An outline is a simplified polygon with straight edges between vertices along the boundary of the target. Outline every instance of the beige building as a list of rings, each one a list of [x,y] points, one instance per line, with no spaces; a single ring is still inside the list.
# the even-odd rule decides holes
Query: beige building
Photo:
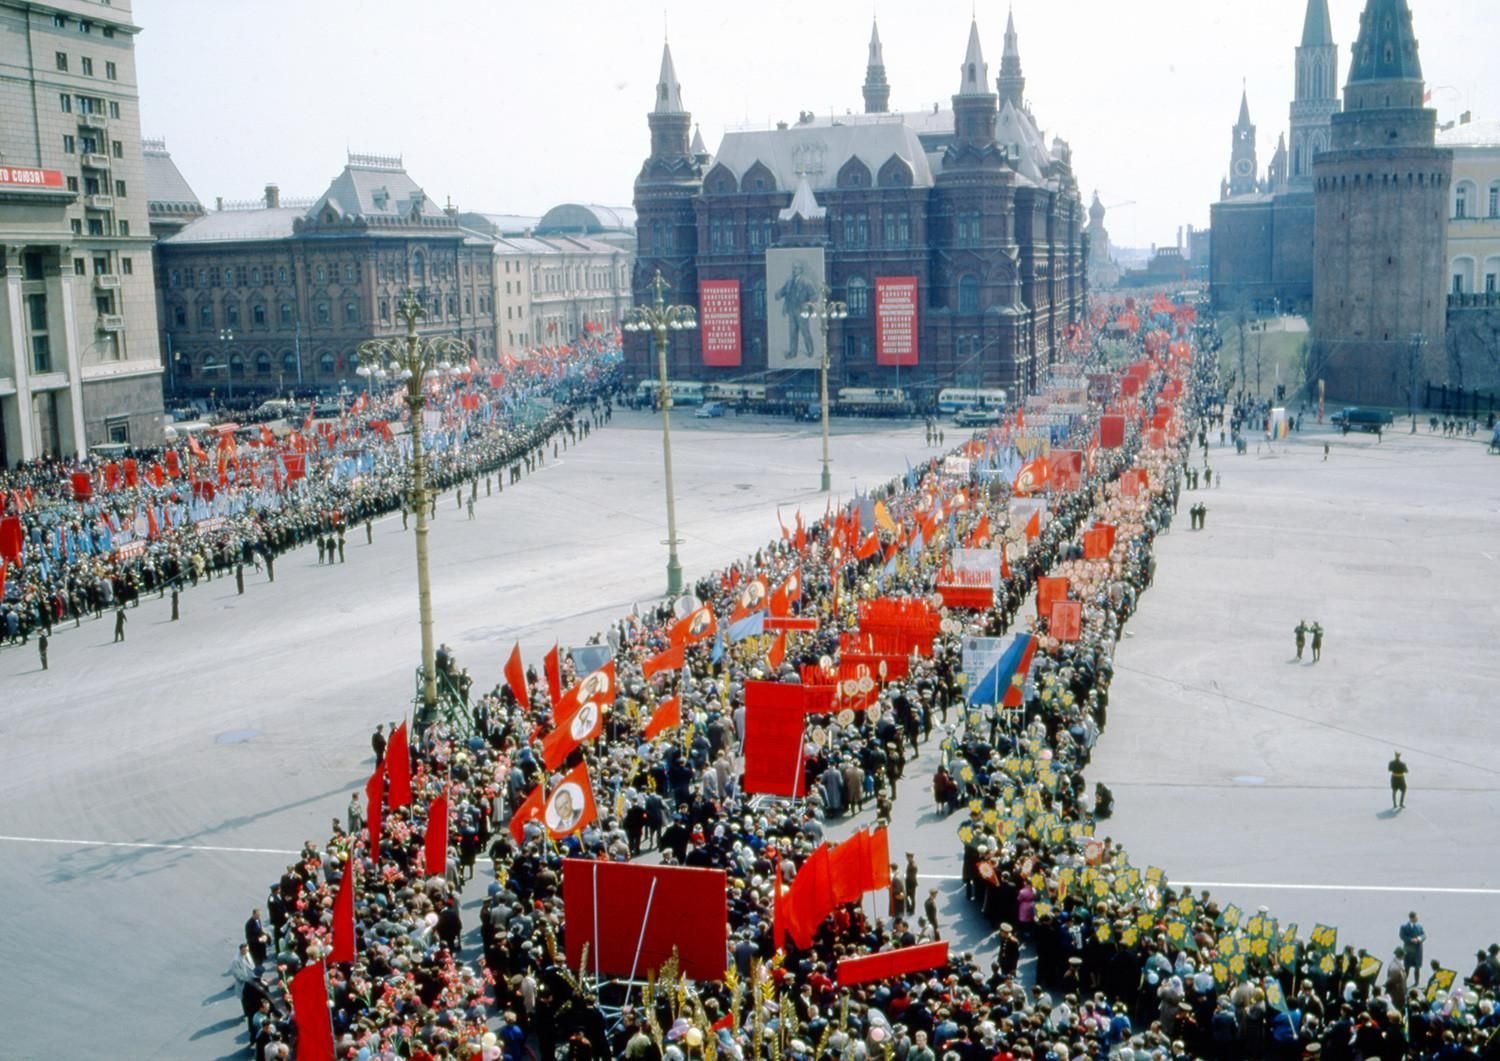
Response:
[[[1464,121],[1438,132],[1437,143],[1453,152],[1453,172],[1448,225],[1448,270],[1450,303],[1471,296],[1485,296],[1496,305],[1500,305],[1500,120]]]
[[[6,296],[0,303],[0,462],[5,465],[46,455],[72,456],[105,441],[151,444],[161,438],[162,403],[150,234],[144,176],[130,0],[51,0],[47,4],[0,0],[0,244]]]

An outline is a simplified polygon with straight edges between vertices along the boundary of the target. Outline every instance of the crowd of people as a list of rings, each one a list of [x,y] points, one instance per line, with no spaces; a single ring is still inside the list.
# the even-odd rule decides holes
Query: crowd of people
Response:
[[[563,656],[555,678],[534,668],[471,700],[469,714],[410,734],[411,802],[355,799],[324,845],[308,843],[268,896],[269,925],[253,917],[236,971],[257,1058],[294,1056],[298,1026],[282,987],[296,970],[326,960],[335,941],[335,898],[353,871],[355,958],[329,964],[326,984],[338,1058],[734,1058],[1069,1061],[1079,1059],[1497,1057],[1494,1003],[1500,972],[1492,951],[1465,982],[1399,989],[1371,957],[1337,945],[1321,926],[1305,938],[1280,931],[1265,909],[1250,915],[1174,888],[1160,870],[1138,868],[1094,826],[1109,813],[1107,790],[1088,791],[1083,772],[1107,719],[1113,646],[1154,576],[1153,537],[1170,529],[1191,444],[1218,383],[1208,357],[1156,364],[1137,402],[1150,411],[1172,380],[1177,426],[1163,438],[1134,426],[1118,448],[1095,447],[1088,420],[1053,442],[1089,452],[1078,488],[1051,496],[1046,519],[1021,525],[1007,479],[985,474],[987,449],[1010,432],[992,432],[964,475],[940,458],[794,533],[692,587],[695,600],[626,616],[595,640],[613,670],[613,694],[601,732],[546,768],[544,741],[574,684],[602,672]],[[841,960],[941,938],[935,902],[920,906],[915,872],[894,866],[884,917],[851,902],[824,919],[807,948],[777,937],[777,901],[825,837],[825,823],[873,807],[888,820],[902,782],[931,792],[947,821],[934,835],[963,846],[963,889],[995,928],[996,960],[985,969],[972,953],[951,951],[946,966],[847,988],[837,982]],[[759,800],[742,790],[746,683],[826,672],[865,600],[930,600],[957,541],[973,542],[981,531],[1013,554],[991,609],[947,612],[937,634],[864,710],[811,719],[798,801]],[[724,980],[679,981],[670,969],[631,992],[566,963],[563,859],[640,859],[727,872],[730,943]],[[961,676],[965,635],[1032,634],[1036,648],[1022,704],[1013,712],[970,704]],[[780,639],[723,636],[756,587],[775,586],[817,629]],[[582,767],[598,811],[560,839],[519,810]],[[1042,578],[1063,578],[1083,617],[1077,636],[1057,636],[1029,606]],[[718,618],[718,634],[685,646],[681,667],[647,667],[673,648],[684,617],[705,606]],[[488,867],[477,954],[467,950],[460,901],[464,884]],[[438,867],[426,852],[432,807],[447,813],[449,849]],[[942,756],[930,787],[906,769],[935,739]],[[1115,529],[1108,554],[1090,556],[1082,537],[1102,524]],[[669,698],[678,697],[681,721],[647,737]],[[1019,978],[1024,948],[1036,953],[1035,983]],[[381,734],[376,759],[393,755]]]
[[[275,438],[265,427],[266,446],[253,451],[254,471],[237,448],[231,459],[194,441],[130,453],[131,474],[119,476],[117,459],[35,460],[0,473],[0,511],[9,539],[0,568],[0,643],[22,644],[63,624],[114,612],[118,635],[121,611],[153,593],[176,596],[203,581],[232,576],[243,586],[246,568],[274,581],[277,557],[306,544],[317,543],[320,561],[342,561],[346,536],[393,511],[407,515],[410,486],[409,436],[389,428],[409,418],[401,389],[362,398],[337,425],[302,425],[311,445]],[[488,495],[542,466],[561,441],[577,441],[609,416],[620,384],[616,351],[599,348],[553,376],[518,370],[494,387],[477,375],[453,389],[441,427],[427,426],[426,479],[435,516],[440,495],[452,490],[473,500],[483,488]],[[299,478],[281,477],[286,455],[295,462]]]

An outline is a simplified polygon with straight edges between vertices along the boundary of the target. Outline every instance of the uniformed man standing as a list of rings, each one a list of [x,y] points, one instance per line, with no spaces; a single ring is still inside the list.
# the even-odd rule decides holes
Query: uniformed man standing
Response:
[[[244,570],[243,563],[236,564],[235,580],[236,579],[237,592],[240,596],[244,594]]]
[[[1304,620],[1300,620],[1294,631],[1295,637],[1296,657],[1299,661],[1302,660],[1308,628]]]
[[[49,640],[45,631],[38,634],[37,643],[41,666],[44,671],[49,670],[48,659],[48,648]]]
[[[175,622],[179,620],[179,589],[174,583],[171,594],[171,621]]]
[[[1320,661],[1324,630],[1316,620],[1311,628],[1311,643],[1312,661],[1316,662]]]
[[[119,643],[125,641],[125,626],[127,619],[125,608],[122,604],[117,608],[114,635],[114,642]]]
[[[1393,752],[1393,758],[1388,764],[1392,802],[1392,809],[1404,808],[1404,801],[1407,788],[1406,777],[1408,769],[1399,752]]]

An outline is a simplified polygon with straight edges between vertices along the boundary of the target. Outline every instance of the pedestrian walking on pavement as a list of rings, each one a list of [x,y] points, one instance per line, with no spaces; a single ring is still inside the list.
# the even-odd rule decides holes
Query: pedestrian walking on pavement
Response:
[[[43,632],[38,635],[37,644],[41,667],[45,671],[49,669],[48,658],[48,649],[49,641],[47,633]]]
[[[236,571],[235,576],[238,595],[243,595],[245,590],[244,573],[244,568],[243,563],[236,564]]]
[[[179,609],[179,588],[174,583],[171,594],[171,622],[179,621],[180,616]]]
[[[1425,929],[1420,922],[1416,911],[1410,911],[1408,917],[1408,921],[1400,925],[1399,934],[1402,941],[1403,963],[1406,976],[1416,984],[1420,982],[1424,943],[1426,938]]]
[[[475,519],[475,500],[471,497],[467,503],[467,518],[471,521]]]
[[[1398,751],[1393,753],[1393,758],[1388,764],[1392,803],[1392,809],[1403,809],[1407,788],[1406,776],[1408,772],[1407,764],[1401,759],[1401,755]]]
[[[1306,636],[1308,632],[1308,628],[1304,620],[1300,620],[1294,631],[1296,655],[1297,660],[1302,660],[1305,646]]]
[[[1320,660],[1323,641],[1324,631],[1320,624],[1316,620],[1310,629],[1311,637],[1311,645],[1312,661],[1317,662]]]
[[[373,537],[372,522],[368,517],[365,521],[365,527],[367,538],[367,545],[373,545]]]
[[[125,627],[127,620],[125,608],[122,603],[116,610],[114,637],[114,643],[124,642],[125,638]]]

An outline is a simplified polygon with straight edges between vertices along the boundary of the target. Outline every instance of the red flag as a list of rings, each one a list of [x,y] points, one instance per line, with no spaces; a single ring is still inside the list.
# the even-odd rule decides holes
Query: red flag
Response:
[[[833,847],[829,857],[830,884],[835,904],[842,905],[857,901],[871,887],[869,867],[870,837],[864,829],[860,829],[847,839]]]
[[[712,608],[705,604],[674,624],[668,632],[672,645],[692,645],[712,637],[716,630],[716,622]]]
[[[817,929],[826,917],[836,907],[832,882],[829,846],[823,844],[816,849],[799,870],[789,897],[789,919],[788,930],[799,946],[805,949],[811,945]]]
[[[684,645],[678,644],[657,655],[646,660],[642,665],[642,672],[644,679],[649,680],[659,672],[666,671],[680,670],[684,665]]]
[[[593,702],[601,706],[612,704],[617,694],[615,662],[611,660],[602,667],[568,689],[553,709],[554,722],[559,725],[573,716],[584,703]]]
[[[1040,533],[1040,509],[1033,512],[1024,529],[1025,535],[1028,541],[1036,539]]]
[[[1008,562],[1007,549],[1004,545],[1000,548],[1001,560],[1001,573],[1002,579],[1009,579],[1013,576]]]
[[[530,821],[542,819],[545,807],[545,795],[541,785],[537,785],[520,805],[511,820],[509,825],[510,833],[519,846],[524,840],[524,827]]]
[[[548,797],[543,816],[544,824],[550,837],[555,840],[560,840],[579,831],[596,819],[597,815],[594,799],[586,765],[581,763],[561,779]]]
[[[777,636],[768,654],[768,664],[772,672],[779,670],[785,658],[787,633],[784,629]]]
[[[891,864],[887,829],[882,827],[871,832],[868,851],[870,878],[867,886],[870,891],[888,887],[891,883]]]
[[[289,991],[297,1037],[297,1061],[335,1061],[335,1050],[326,984],[324,962],[320,960],[303,968],[292,977]]]
[[[189,434],[187,440],[189,450],[193,457],[201,461],[207,461],[206,453],[194,435]]]
[[[525,675],[518,643],[515,643],[513,650],[504,666],[504,676],[509,687],[518,704],[524,708],[528,708],[530,702],[525,679]]]
[[[391,809],[411,805],[412,797],[410,759],[406,725],[404,721],[392,732],[385,756],[385,765],[388,788],[388,802]]]
[[[550,702],[555,706],[561,698],[561,681],[560,662],[558,646],[555,642],[553,647],[544,658],[544,667],[549,690]]]
[[[868,954],[857,958],[844,958],[837,963],[835,974],[839,987],[846,987],[863,983],[891,979],[908,973],[943,968],[948,964],[948,942],[941,941]]]
[[[681,721],[680,696],[674,696],[658,703],[656,709],[643,733],[643,739],[649,741],[666,730],[677,727]]]
[[[554,770],[564,762],[574,749],[586,741],[593,739],[602,731],[605,704],[598,700],[592,699],[584,702],[564,720],[559,721],[554,731],[542,740],[542,758],[548,770]]]
[[[347,859],[333,906],[333,931],[332,946],[327,960],[334,964],[352,963],[356,957],[354,909],[354,888],[355,858]]]
[[[369,849],[373,858],[378,859],[380,850],[383,785],[384,776],[382,766],[378,765],[366,785],[367,805],[367,821],[369,836]]]
[[[426,830],[424,836],[424,855],[425,875],[429,877],[442,876],[446,870],[448,842],[448,797],[446,789],[428,804]]]
[[[1020,469],[1013,484],[1012,490],[1013,496],[1026,497],[1042,490],[1051,478],[1051,462],[1045,458],[1037,458],[1030,461]]]
[[[857,559],[864,560],[874,555],[879,551],[879,539],[877,534],[871,531],[859,545],[855,553]]]

